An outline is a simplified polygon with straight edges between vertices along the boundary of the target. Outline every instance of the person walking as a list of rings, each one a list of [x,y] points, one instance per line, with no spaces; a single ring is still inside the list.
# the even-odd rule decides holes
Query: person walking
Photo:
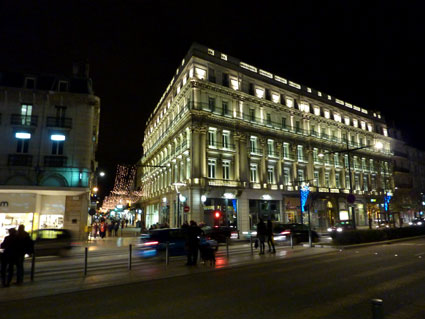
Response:
[[[112,220],[108,225],[107,227],[108,233],[108,237],[112,237],[113,233],[112,233],[114,228]]]
[[[119,223],[120,225],[119,221],[116,221],[114,225],[115,238],[116,237],[118,237]]]
[[[186,227],[187,231],[187,261],[186,265],[195,265],[197,264],[199,245],[199,240],[201,233],[202,235],[202,230],[198,227],[195,221],[191,220],[190,222],[190,226]]]
[[[267,223],[267,242],[269,250],[269,253],[276,253],[274,242],[273,233],[273,226],[271,220],[268,220]]]
[[[99,228],[100,237],[103,239],[105,237],[106,233],[106,227],[107,227],[104,221],[101,221]]]
[[[23,283],[24,271],[24,260],[26,254],[31,255],[34,253],[34,245],[33,241],[25,230],[25,225],[19,225],[17,233],[17,284],[19,285]]]
[[[257,225],[257,236],[259,240],[260,252],[259,254],[262,255],[264,254],[265,248],[265,242],[267,231],[266,226],[262,218],[259,218],[259,222]]]
[[[15,228],[9,228],[8,231],[9,235],[5,237],[5,238],[0,247],[4,249],[1,260],[1,279],[3,287],[9,287],[12,279],[13,278],[14,266],[17,262],[17,233]]]
[[[97,238],[99,226],[97,222],[94,222],[93,225],[93,237],[96,238]]]

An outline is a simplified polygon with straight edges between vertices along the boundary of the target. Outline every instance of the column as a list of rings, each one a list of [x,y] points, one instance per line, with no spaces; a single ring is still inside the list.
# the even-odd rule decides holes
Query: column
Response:
[[[266,159],[267,149],[266,139],[262,137],[259,138],[260,148],[262,151],[263,156],[261,158],[260,163],[260,183],[262,184],[267,183],[267,163]]]
[[[283,155],[282,150],[282,144],[281,142],[277,142],[276,147],[277,154],[279,154],[279,161],[278,159],[276,166],[277,164],[276,170],[277,170],[276,174],[277,172],[276,178],[277,178],[276,182],[277,184],[282,185],[283,183],[283,178],[282,167],[283,163],[282,159]]]
[[[195,128],[193,129],[192,130],[192,143],[190,144],[191,150],[191,177],[194,178],[200,178],[201,176],[201,155],[200,157],[201,149],[201,145],[200,132],[199,128]]]
[[[233,140],[235,147],[234,166],[233,168],[234,172],[234,180],[239,181],[240,181],[240,139],[240,135],[235,133],[233,136]]]
[[[200,155],[201,173],[201,177],[206,177],[207,175],[207,168],[206,149],[206,139],[207,129],[204,127],[202,127],[200,131],[200,152],[199,157]]]
[[[240,175],[240,181],[243,182],[249,182],[249,169],[248,162],[247,141],[247,136],[244,134],[240,134],[239,148],[240,170],[239,169]]]

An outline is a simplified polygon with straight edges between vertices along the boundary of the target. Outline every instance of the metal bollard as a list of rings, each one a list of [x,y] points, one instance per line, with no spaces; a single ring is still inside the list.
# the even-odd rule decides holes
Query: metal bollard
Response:
[[[229,257],[229,238],[226,238],[226,255],[228,259]]]
[[[31,281],[34,281],[35,269],[35,252],[33,252],[32,257],[31,269],[31,273],[30,277]]]
[[[291,232],[290,237],[290,241],[291,247],[293,250],[293,236]]]
[[[129,247],[129,256],[128,265],[128,269],[131,270],[132,266],[132,244],[130,244]]]
[[[88,275],[87,274],[88,254],[88,247],[85,247],[85,256],[84,271],[84,276]]]
[[[253,245],[252,236],[250,236],[250,242],[251,254],[252,256],[254,252],[253,249]]]
[[[381,299],[373,299],[371,300],[372,304],[372,313],[373,319],[382,319],[384,318],[383,311],[383,300]]]
[[[166,257],[165,255],[166,259],[165,257],[166,261],[166,266],[168,266],[169,262],[169,243],[167,240],[166,245]]]

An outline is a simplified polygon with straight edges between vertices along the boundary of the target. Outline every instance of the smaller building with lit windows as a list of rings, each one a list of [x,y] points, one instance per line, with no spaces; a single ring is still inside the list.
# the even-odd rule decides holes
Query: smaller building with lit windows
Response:
[[[95,158],[95,151],[97,147],[100,107],[100,99],[94,95],[88,72],[88,66],[74,65],[74,74],[70,76],[12,73],[0,72],[0,238],[7,234],[7,229],[23,224],[27,231],[43,228],[66,228],[72,231],[75,237],[80,237],[84,234],[90,203],[89,195],[97,165]]]
[[[212,225],[220,224],[236,227],[242,234],[255,227],[260,218],[284,222],[306,222],[300,208],[300,187],[308,183],[315,200],[311,208],[313,226],[323,230],[338,221],[355,217],[358,225],[367,226],[369,218],[377,220],[381,217],[377,211],[385,193],[393,190],[391,156],[391,139],[388,135],[387,126],[380,113],[367,110],[251,65],[213,49],[193,44],[146,124],[138,182],[145,194],[142,201],[147,227],[158,222],[176,226],[189,219]],[[346,203],[350,191],[355,195],[355,203]],[[217,211],[221,212],[219,221],[214,220]],[[378,142],[382,147],[377,149]]]

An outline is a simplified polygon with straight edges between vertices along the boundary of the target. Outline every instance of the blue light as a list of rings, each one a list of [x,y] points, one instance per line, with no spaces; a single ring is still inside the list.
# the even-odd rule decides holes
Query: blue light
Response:
[[[385,211],[388,211],[389,209],[389,203],[392,197],[392,195],[388,193],[387,193],[385,197],[384,195],[384,207]]]
[[[310,190],[308,185],[305,185],[300,188],[301,207],[301,212],[304,212],[305,210],[305,206]]]

